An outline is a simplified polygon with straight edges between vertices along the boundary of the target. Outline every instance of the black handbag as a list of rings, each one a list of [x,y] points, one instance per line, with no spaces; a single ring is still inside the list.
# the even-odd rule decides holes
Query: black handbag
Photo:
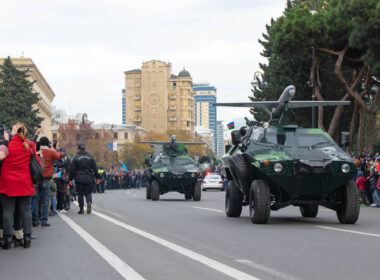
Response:
[[[43,171],[37,159],[36,160],[36,155],[34,154],[32,146],[30,142],[31,141],[28,141],[31,151],[31,158],[29,166],[30,166],[30,171],[31,177],[33,184],[39,184],[43,179]]]

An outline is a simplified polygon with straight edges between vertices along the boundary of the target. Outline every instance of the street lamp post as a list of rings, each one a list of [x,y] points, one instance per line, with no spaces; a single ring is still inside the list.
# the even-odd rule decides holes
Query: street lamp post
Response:
[[[315,48],[313,45],[312,50],[312,101],[315,101],[315,93],[316,79],[315,62]],[[312,128],[316,128],[316,108],[314,107],[312,107]]]
[[[111,144],[112,142],[111,147],[111,158],[112,162],[111,169],[113,169],[113,165],[114,157],[113,155],[114,153],[113,149],[114,151],[114,140],[113,142],[115,127],[112,123],[111,128],[111,142],[112,140]]]

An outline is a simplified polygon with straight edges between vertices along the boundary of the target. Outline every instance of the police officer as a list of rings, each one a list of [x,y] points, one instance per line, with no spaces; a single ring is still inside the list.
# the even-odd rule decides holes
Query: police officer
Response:
[[[71,167],[70,176],[70,180],[75,179],[76,188],[78,193],[78,199],[80,210],[77,214],[85,214],[83,209],[84,205],[84,196],[86,197],[87,209],[87,214],[91,214],[92,194],[92,183],[94,180],[94,176],[97,180],[97,183],[99,183],[99,176],[96,163],[93,157],[85,151],[85,144],[82,143],[78,145],[78,152],[77,156],[73,159]]]

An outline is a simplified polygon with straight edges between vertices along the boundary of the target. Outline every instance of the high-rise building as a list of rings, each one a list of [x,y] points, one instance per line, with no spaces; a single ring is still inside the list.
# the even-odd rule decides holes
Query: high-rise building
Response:
[[[180,129],[194,131],[194,94],[192,90],[193,85],[190,73],[184,69],[177,76],[171,74],[171,64],[156,60],[152,60],[142,64],[142,68],[128,71],[125,72],[125,89],[122,95],[122,118],[123,124],[131,124],[142,127],[151,131],[160,132],[164,132],[169,129]]]
[[[217,125],[216,142],[216,154],[218,158],[222,158],[225,152],[224,137],[224,127],[222,121],[217,121]]]
[[[212,104],[216,102],[216,96],[217,92],[216,88],[208,83],[204,83],[200,84],[195,84],[193,88],[195,95],[195,126],[199,126],[204,127],[213,131],[215,136],[217,133],[217,114],[216,107]],[[217,147],[217,137],[214,137],[214,147]],[[216,153],[216,150],[213,151]]]

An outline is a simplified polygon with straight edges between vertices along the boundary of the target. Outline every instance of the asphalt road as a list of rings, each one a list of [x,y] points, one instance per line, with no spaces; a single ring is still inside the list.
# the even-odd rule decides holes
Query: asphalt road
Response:
[[[340,225],[333,211],[321,207],[317,218],[301,218],[298,208],[290,207],[271,213],[270,223],[266,225],[253,225],[248,218],[248,210],[245,206],[241,218],[227,218],[224,212],[224,192],[214,191],[202,192],[202,200],[198,202],[184,200],[182,194],[170,193],[162,196],[160,201],[153,202],[145,200],[145,190],[116,190],[101,194],[94,194],[93,214],[78,215],[76,205],[66,214],[60,214],[48,220],[53,225],[48,228],[34,228],[34,233],[39,239],[33,240],[31,249],[13,248],[8,251],[0,250],[0,280],[37,279],[45,280],[92,279],[148,279],[153,280],[186,279],[245,279],[379,279],[380,241],[380,208],[362,207],[358,223],[354,225]]]

